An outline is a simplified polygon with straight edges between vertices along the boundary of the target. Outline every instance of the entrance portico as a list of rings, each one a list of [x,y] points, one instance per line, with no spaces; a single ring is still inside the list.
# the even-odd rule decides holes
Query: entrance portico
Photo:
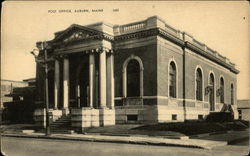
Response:
[[[54,96],[53,109],[51,109],[52,114],[57,114],[57,116],[70,114],[71,116],[73,127],[82,128],[95,126],[114,125],[115,123],[114,98],[113,51],[111,45],[112,35],[105,34],[94,29],[89,29],[89,28],[76,25],[72,25],[72,26],[56,35],[55,39],[48,41],[53,52],[53,57],[54,80],[52,85],[54,85],[54,90],[49,90],[50,94]],[[100,23],[99,27],[105,27],[103,23]]]
[[[114,107],[114,95],[113,60],[113,54],[108,50],[97,53],[95,49],[92,52],[86,53],[82,55],[78,55],[81,59],[78,61],[72,59],[72,63],[69,56],[60,56],[55,59],[54,92],[54,108],[58,109],[60,99],[58,98],[63,97],[63,104],[62,108],[67,109],[70,107],[76,107],[105,108],[110,108]],[[60,73],[60,61],[62,62],[61,66],[63,66],[63,71],[64,72]],[[72,68],[76,67],[76,70],[70,71],[70,65]],[[63,76],[63,82],[60,83],[60,76]],[[60,95],[59,89],[62,89],[63,93],[64,94]],[[73,86],[75,93],[71,94],[72,88]],[[98,66],[95,66],[98,64],[95,62],[99,62]],[[77,82],[71,84],[72,81]],[[60,86],[61,83],[64,86]],[[99,96],[97,95],[99,90]],[[76,79],[74,80],[70,80],[70,79]]]

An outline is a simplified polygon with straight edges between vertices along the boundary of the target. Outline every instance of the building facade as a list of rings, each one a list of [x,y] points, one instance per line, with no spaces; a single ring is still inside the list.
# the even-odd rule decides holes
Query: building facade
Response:
[[[1,79],[1,108],[3,108],[3,103],[7,102],[11,102],[12,100],[12,98],[7,96],[6,95],[11,93],[13,90],[13,88],[19,87],[23,87],[28,86],[28,83],[24,81],[20,81],[8,80]]]
[[[4,108],[2,114],[2,121],[6,123],[32,123],[33,121],[33,113],[35,109],[35,103],[34,105],[35,97],[35,89],[36,87],[35,82],[35,78],[29,78],[31,79],[26,79],[21,82],[19,82],[12,85],[11,91],[5,94],[4,96],[10,100],[4,102],[3,104]]]
[[[243,100],[239,100],[237,101],[238,107],[238,109],[239,119],[244,120],[250,121],[250,99],[241,99]]]
[[[180,121],[203,118],[212,112],[217,112],[222,111],[225,106],[231,107],[233,111],[235,118],[237,118],[237,99],[236,95],[237,85],[237,80],[236,76],[239,72],[230,60],[197,40],[189,34],[180,31],[166,24],[164,20],[156,16],[152,16],[145,20],[123,25],[113,25],[102,22],[84,26],[74,24],[65,30],[56,32],[54,39],[46,42],[46,48],[43,48],[41,42],[37,42],[37,47],[41,50],[37,58],[44,59],[44,49],[46,49],[48,56],[46,62],[49,67],[48,77],[49,81],[49,99],[51,111],[55,120],[64,114],[70,114],[71,118],[72,126],[77,128],[111,125],[122,123],[151,123]],[[44,68],[40,61],[37,65],[37,90],[36,105],[42,109],[37,109],[34,114],[38,122],[44,119],[44,74]]]

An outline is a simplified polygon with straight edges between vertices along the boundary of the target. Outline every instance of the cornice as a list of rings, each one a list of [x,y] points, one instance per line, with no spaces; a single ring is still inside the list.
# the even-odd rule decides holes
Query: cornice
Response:
[[[158,35],[158,28],[154,28],[154,29],[145,30],[132,33],[120,35],[114,37],[114,40],[115,42],[119,42],[133,39],[143,38],[151,36]]]
[[[212,54],[207,51],[206,51],[193,43],[189,41],[185,41],[182,37],[181,33],[174,34],[167,31],[161,28],[155,27],[157,28],[146,29],[140,31],[114,36],[111,35],[104,32],[97,31],[93,31],[90,36],[87,36],[83,38],[78,38],[68,42],[63,42],[60,40],[58,40],[58,37],[53,40],[47,42],[50,44],[53,49],[56,48],[62,48],[71,45],[75,45],[81,43],[85,41],[98,40],[105,40],[110,42],[113,44],[119,43],[125,41],[144,38],[152,36],[159,36],[175,44],[176,44],[182,48],[186,48],[189,49],[195,53],[196,53],[228,69],[232,72],[236,74],[240,73],[239,72],[234,66],[219,58],[218,58],[216,54]],[[66,33],[71,33],[71,31],[74,31],[74,27],[66,31]],[[91,31],[88,28],[87,31]],[[62,34],[57,35],[60,36],[64,34]],[[84,29],[86,29],[85,26]]]
[[[197,53],[202,56],[207,58],[219,64],[228,69],[232,72],[236,74],[240,73],[239,72],[236,68],[225,62],[221,60],[214,55],[207,52],[194,45],[193,43],[186,41],[186,42],[181,38],[178,36],[172,34],[160,28],[152,28],[154,29],[150,29],[132,33],[116,36],[114,38],[115,43],[118,42],[135,39],[148,37],[151,36],[157,36],[157,35],[174,43],[182,47],[183,48],[187,48]]]
[[[232,66],[216,57],[216,56],[209,53],[203,50],[191,43],[187,41],[186,40],[185,48],[187,48],[194,51],[195,52],[217,63],[228,69],[234,73],[237,74],[239,73],[239,70],[236,69]]]
[[[55,42],[51,41],[52,46],[56,48],[61,47],[65,47],[71,45],[73,45],[84,42],[84,41],[99,40],[106,40],[112,42],[114,41],[114,37],[110,35],[106,34],[97,34],[99,35],[95,35],[84,38],[78,39],[76,39],[72,41],[66,42],[68,43],[59,42]]]

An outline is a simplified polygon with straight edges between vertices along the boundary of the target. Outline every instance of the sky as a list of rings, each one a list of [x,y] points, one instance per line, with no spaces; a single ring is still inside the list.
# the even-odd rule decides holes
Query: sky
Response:
[[[30,53],[35,47],[37,41],[52,40],[55,32],[65,29],[74,23],[76,24],[85,25],[97,22],[104,21],[113,24],[124,24],[145,19],[150,16],[157,15],[169,24],[179,30],[187,32],[193,36],[198,40],[204,43],[209,47],[217,51],[228,58],[238,66],[235,67],[241,71],[237,77],[238,93],[238,99],[250,99],[250,66],[249,23],[249,3],[242,1],[238,2],[234,1],[207,1],[203,2],[199,1],[155,1],[139,1],[135,2],[125,1],[120,2],[110,1],[103,2],[99,1],[87,1],[89,2],[70,1],[55,2],[49,1],[28,1],[24,2],[12,1],[5,1],[3,5],[1,21],[2,22],[1,33],[1,79],[20,80],[35,77],[35,62],[34,58]],[[84,10],[89,10],[89,12],[73,12],[79,9]],[[71,13],[67,12],[59,12],[59,10],[71,10]],[[94,12],[91,10],[99,10],[99,12]],[[56,12],[50,11],[55,9]]]

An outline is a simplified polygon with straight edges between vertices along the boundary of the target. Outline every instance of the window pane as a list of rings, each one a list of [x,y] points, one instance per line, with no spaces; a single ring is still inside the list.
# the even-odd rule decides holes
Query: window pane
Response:
[[[172,97],[176,97],[176,68],[174,62],[171,62],[170,64],[169,71],[170,69],[169,74],[169,96]]]
[[[196,99],[201,101],[202,99],[202,74],[200,69],[197,69],[196,76]]]
[[[140,96],[140,66],[138,62],[139,61],[133,60],[131,60],[128,65],[127,68],[127,96],[130,97]]]

